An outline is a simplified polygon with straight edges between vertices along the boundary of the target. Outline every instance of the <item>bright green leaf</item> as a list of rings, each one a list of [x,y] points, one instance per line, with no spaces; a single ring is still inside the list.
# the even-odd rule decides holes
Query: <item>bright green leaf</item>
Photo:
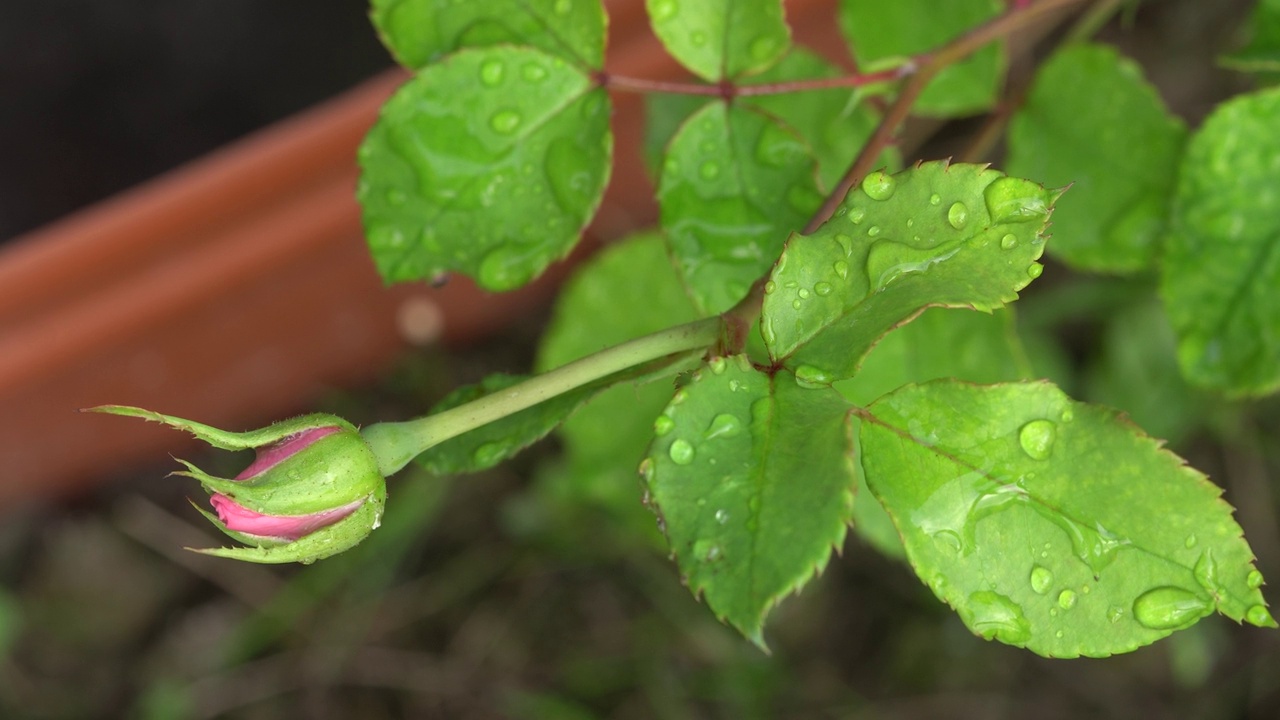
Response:
[[[988,312],[1016,298],[1018,291],[1039,275],[1044,239],[1041,235],[1058,194],[1031,182],[977,166],[931,162],[891,175],[874,172],[848,194],[835,216],[812,235],[791,237],[766,286],[761,332],[773,358],[794,369],[805,383],[827,383],[853,376],[862,357],[882,335],[928,306],[970,307]]]
[[[999,14],[1005,5],[1004,0],[904,0],[841,0],[839,20],[841,29],[855,58],[867,69],[934,49]],[[914,106],[916,112],[926,115],[949,116],[980,112],[993,106],[1005,63],[1003,46],[996,42],[979,50],[967,59],[944,68],[924,90]]]
[[[363,172],[358,190],[368,240],[377,268],[387,282],[425,279],[451,270],[464,271],[489,290],[508,290],[523,285],[572,248],[599,203],[608,176],[612,149],[607,96],[589,77],[561,60],[532,49],[498,47],[462,51],[420,72],[389,100],[358,153]]]
[[[872,105],[863,101],[863,94],[857,90],[833,88],[832,89],[743,97],[739,101],[759,108],[779,118],[799,133],[810,146],[819,163],[819,172],[822,188],[834,188],[879,123],[879,114]],[[810,51],[796,48],[771,69],[748,81],[748,85],[843,76],[843,71]],[[901,166],[900,154],[893,146],[883,150],[875,166],[896,169]]]
[[[723,312],[745,296],[749,287],[773,264],[789,231],[802,227],[823,200],[816,183],[816,161],[802,139],[773,118],[747,108],[715,101],[688,119],[668,147],[658,191],[662,224],[682,275],[697,304],[707,313]]]
[[[463,48],[502,45],[529,45],[587,68],[598,69],[603,67],[606,21],[601,0],[491,0],[460,2],[453,0],[372,0],[370,16],[384,43],[400,63],[412,69],[419,69],[447,54]]]
[[[1172,326],[1179,338],[1178,357],[1183,373],[1191,382],[1237,395],[1261,395],[1280,388],[1280,248],[1280,108],[1279,88],[1234,98],[1221,105],[1193,136],[1184,155],[1163,258],[1162,294]]]
[[[785,596],[798,590],[825,566],[833,549],[841,547],[851,515],[856,478],[852,466],[848,406],[833,389],[803,389],[786,370],[771,375],[755,370],[742,356],[714,359],[679,390],[654,425],[655,439],[641,468],[652,506],[659,515],[687,586],[694,594],[703,596],[714,613],[761,646],[764,616]]]
[[[782,0],[645,0],[654,31],[667,50],[684,66],[703,79],[714,81],[732,79],[766,69],[784,55],[790,46],[790,30],[783,18]]]
[[[659,93],[648,93],[643,98],[645,112],[643,144],[642,150],[647,168],[655,181],[660,176],[663,158],[669,143],[689,117],[712,101],[705,96],[681,94]]]
[[[436,445],[416,457],[414,461],[433,474],[440,475],[471,473],[490,468],[511,457],[548,434],[594,392],[594,386],[586,386],[555,397],[532,407],[507,416]],[[496,374],[487,377],[478,384],[456,389],[433,407],[430,414],[435,414],[501,391],[528,378],[521,376]]]
[[[999,310],[989,314],[957,309],[933,308],[925,311],[912,322],[885,335],[868,354],[854,377],[834,383],[833,387],[852,403],[863,406],[904,385],[940,378],[952,378],[985,383],[1018,379],[1027,375],[1023,351],[1013,325],[1012,311]],[[879,550],[893,557],[904,558],[901,541],[891,520],[880,504],[864,491],[866,481],[859,472],[859,494],[854,509],[854,530]]]
[[[760,109],[776,117],[798,133],[810,147],[819,163],[820,188],[831,188],[836,185],[879,121],[879,114],[870,104],[863,102],[861,93],[855,89],[833,89],[740,97],[735,102]],[[659,93],[646,96],[645,156],[650,168],[658,169],[668,143],[685,120],[708,102],[705,97]],[[746,81],[743,85],[751,85],[841,76],[842,71],[807,49],[796,47],[771,69]],[[897,149],[889,146],[876,161],[879,166],[897,169],[902,165]]]
[[[543,336],[537,366],[542,372],[615,344],[691,320],[698,317],[667,256],[661,236],[649,232],[611,246],[583,265],[561,291],[550,325]],[[604,506],[620,516],[639,519],[651,529],[653,520],[640,504],[636,483],[636,468],[653,436],[653,420],[671,397],[670,381],[644,384],[622,384],[602,391],[563,424],[557,433],[563,440],[568,465],[559,481],[561,492]]]
[[[856,478],[855,495],[857,499],[853,507],[852,517],[854,533],[878,551],[891,558],[906,561],[906,555],[901,538],[893,521],[884,508],[871,492],[866,482],[866,477],[860,462],[854,462],[854,469]],[[859,420],[854,416],[853,421],[854,449],[853,458],[860,458],[862,452],[859,441]]]
[[[1015,330],[1011,311],[999,310],[990,314],[959,309],[931,308],[909,323],[886,334],[867,355],[854,377],[834,383],[834,387],[846,398],[856,405],[865,406],[881,396],[909,383],[919,383],[940,378],[952,378],[980,383],[992,383],[1026,378],[1029,373],[1023,362],[1024,353]]]
[[[1131,651],[1187,626],[1213,611],[1261,626],[1275,626],[1258,588],[1263,580],[1252,564],[1253,555],[1218,488],[1112,411],[1073,401],[1047,382],[978,386],[952,380],[902,388],[871,405],[861,419],[862,460],[869,486],[896,521],[915,572],[979,635],[1052,657],[1102,656]]]
[[[1073,45],[1056,54],[1040,70],[1024,104],[1015,115],[1010,125],[1008,172],[1058,186],[1071,185],[1071,191],[1054,216],[1050,252],[1079,268],[1107,272],[1133,272],[1153,264],[1168,212],[1178,164],[1187,134],[1182,122],[1168,113],[1154,88],[1143,79],[1140,67],[1107,46]]]

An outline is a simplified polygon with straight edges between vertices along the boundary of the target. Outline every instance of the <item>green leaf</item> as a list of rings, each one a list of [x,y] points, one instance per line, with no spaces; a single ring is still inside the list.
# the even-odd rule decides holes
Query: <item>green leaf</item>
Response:
[[[980,636],[1024,647],[1047,657],[1106,656],[1146,645],[1216,610],[1237,621],[1275,627],[1259,589],[1263,579],[1252,565],[1253,556],[1218,487],[1110,410],[1074,402],[1047,382],[981,386],[952,381],[936,381],[895,391],[863,411],[861,436],[867,483],[897,523],[914,571]]]
[[[1075,45],[1058,52],[1040,70],[1024,104],[1015,115],[1010,125],[1008,172],[1054,185],[1071,185],[1071,193],[1054,215],[1052,253],[1078,268],[1106,272],[1132,272],[1152,266],[1167,216],[1180,156],[1187,137],[1183,122],[1168,113],[1156,91],[1143,79],[1140,67],[1105,45]]]
[[[466,272],[487,290],[509,290],[525,284],[553,261],[568,254],[598,206],[608,176],[612,149],[607,95],[589,77],[562,60],[533,49],[500,47],[462,51],[421,71],[388,101],[358,153],[363,172],[358,189],[368,241],[378,270],[387,282],[425,279],[452,270]]]
[[[781,120],[800,135],[812,150],[819,164],[819,187],[825,189],[835,186],[879,122],[879,114],[872,105],[863,101],[863,94],[855,89],[832,89],[740,97],[735,100],[737,104],[758,108]],[[646,119],[644,144],[646,161],[655,174],[667,145],[685,120],[708,102],[705,97],[656,93],[645,96]],[[796,47],[771,69],[746,81],[744,86],[809,79],[839,77],[842,71],[809,50]],[[900,153],[890,146],[879,156],[878,165],[895,169],[901,166]]]
[[[885,556],[902,561],[906,561],[906,552],[896,526],[886,510],[870,491],[860,462],[854,462],[854,469],[856,478],[855,493],[857,500],[854,504],[852,516],[855,534]],[[853,428],[854,442],[853,458],[860,458],[862,452],[859,440],[858,420],[855,416]]]
[[[1194,430],[1204,425],[1211,404],[1205,393],[1189,386],[1181,376],[1176,359],[1176,341],[1162,308],[1155,298],[1147,298],[1142,302],[1112,311],[1101,338],[1098,354],[1087,369],[1086,382],[1087,399],[1125,411],[1145,431],[1175,445]]]
[[[584,264],[564,287],[542,342],[536,364],[540,371],[549,370],[612,345],[698,318],[682,287],[658,233],[645,233],[611,246]],[[641,519],[651,529],[653,520],[640,504],[636,484],[636,467],[653,436],[652,421],[671,397],[670,381],[644,384],[620,384],[600,392],[562,425],[558,432],[563,441],[567,464],[561,492],[607,507],[619,516]]]
[[[929,306],[970,307],[988,312],[1012,300],[1042,269],[1036,261],[1045,245],[1041,235],[1058,194],[1039,185],[978,166],[930,162],[891,176],[877,171],[850,192],[833,218],[811,236],[792,236],[770,275],[763,306],[762,334],[773,359],[794,369],[805,383],[827,383],[853,376],[863,355],[885,333]]]
[[[790,30],[783,18],[782,0],[646,0],[646,5],[655,34],[673,57],[699,77],[712,81],[732,79],[766,69],[784,55],[790,46]]]
[[[1184,155],[1163,258],[1162,294],[1171,323],[1179,339],[1178,356],[1183,373],[1191,382],[1235,395],[1262,395],[1280,388],[1280,304],[1275,289],[1280,286],[1280,132],[1280,92],[1279,88],[1238,97],[1222,104],[1193,136]]]
[[[823,189],[834,188],[879,123],[879,114],[857,89],[831,89],[744,97],[738,101],[757,107],[782,120],[806,141],[818,160],[821,185]],[[750,80],[749,85],[811,79],[841,77],[844,72],[810,51],[796,48],[771,69]],[[875,166],[895,169],[901,166],[900,154],[893,146],[882,151]]]
[[[606,20],[601,0],[492,0],[461,2],[453,0],[372,0],[370,16],[383,42],[401,64],[413,69],[419,69],[461,48],[503,45],[531,46],[589,69],[603,68]]]
[[[1273,74],[1280,73],[1280,0],[1259,0],[1248,22],[1248,33],[1250,40],[1244,48],[1223,59],[1223,63],[1229,67],[1242,71]]]
[[[952,378],[980,383],[992,383],[1026,378],[1029,373],[1023,361],[1024,353],[1013,325],[1012,310],[1000,310],[990,314],[960,309],[932,308],[925,311],[911,322],[888,333],[869,352],[854,377],[839,381],[833,385],[846,399],[859,406],[865,406],[881,396],[909,383],[919,383],[940,378]]]
[[[834,383],[833,387],[855,405],[863,406],[904,385],[940,378],[952,378],[985,383],[1017,379],[1028,376],[1023,351],[1013,325],[1012,312],[1003,310],[988,314],[956,309],[933,308],[925,311],[912,322],[885,335],[868,354],[854,377]],[[865,489],[865,479],[860,471],[858,501],[854,507],[854,530],[881,552],[900,559],[905,556],[897,530],[885,510]]]
[[[767,271],[779,253],[788,232],[802,226],[823,201],[816,183],[816,161],[802,139],[775,119],[748,108],[714,101],[689,119],[669,145],[658,190],[662,224],[681,273],[698,306],[707,313],[723,312],[745,296],[750,285]]]
[[[511,457],[548,434],[578,407],[589,398],[596,388],[589,384],[435,445],[415,458],[415,462],[435,475],[465,474],[488,469]],[[487,377],[478,384],[458,388],[434,406],[429,414],[435,414],[503,390],[525,380],[527,376],[496,374]]]
[[[830,388],[811,390],[800,387],[786,370],[771,375],[756,370],[741,356],[713,359],[679,390],[654,425],[655,439],[641,468],[652,506],[658,513],[687,586],[696,595],[702,595],[715,614],[763,647],[762,628],[767,612],[785,596],[798,590],[824,567],[833,549],[841,547],[851,515],[856,478],[853,472],[848,405]]]
[[[864,70],[900,62],[913,55],[932,50],[999,14],[1005,3],[1001,0],[893,0],[840,0],[839,27]],[[914,106],[915,112],[925,115],[950,116],[975,113],[988,109],[994,105],[1005,62],[1004,45],[997,43],[985,46],[967,59],[944,68],[924,90]]]

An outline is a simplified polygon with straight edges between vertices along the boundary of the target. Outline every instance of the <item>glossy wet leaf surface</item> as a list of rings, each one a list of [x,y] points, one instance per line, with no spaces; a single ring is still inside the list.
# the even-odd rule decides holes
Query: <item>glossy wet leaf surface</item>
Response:
[[[1217,610],[1233,620],[1274,627],[1259,589],[1262,579],[1252,564],[1253,555],[1216,486],[1110,410],[1074,402],[1045,382],[982,386],[950,381],[937,381],[896,391],[868,407],[861,420],[862,459],[869,485],[899,526],[912,567],[940,598],[952,606],[975,634],[1053,657],[1104,656],[1144,646]]]
[[[840,28],[850,46],[850,50],[864,70],[873,69],[884,62],[896,62],[918,53],[933,50],[974,27],[998,15],[1005,4],[1000,0],[893,0],[841,0],[839,15]],[[946,116],[966,114],[989,109],[994,103],[1006,60],[1003,46],[997,43],[985,46],[967,59],[943,69],[924,90],[913,108],[920,114]]]
[[[859,91],[847,89],[822,90],[747,97],[739,99],[779,118],[796,131],[809,145],[818,161],[821,185],[824,190],[834,188],[879,122],[881,116]],[[771,69],[749,80],[747,85],[843,76],[843,71],[810,51],[797,48]],[[882,152],[875,166],[894,171],[901,166],[900,153],[890,146]]]
[[[708,105],[687,120],[668,146],[658,190],[662,224],[683,278],[698,306],[708,313],[725,311],[747,294],[748,287],[772,266],[789,232],[801,227],[822,202],[816,179],[816,161],[807,145],[794,131],[758,111],[717,101]]]
[[[879,113],[854,89],[828,89],[771,95],[741,96],[734,103],[759,109],[781,120],[807,143],[819,163],[820,188],[833,188],[879,122]],[[646,160],[651,168],[660,169],[662,156],[668,143],[686,119],[709,102],[705,97],[671,94],[652,94],[645,97],[646,117],[644,146]],[[796,46],[776,65],[761,74],[748,78],[741,84],[750,85],[840,76],[844,72],[810,51]],[[878,164],[893,171],[901,166],[900,153],[891,146],[881,154]]]
[[[1015,330],[1012,310],[999,310],[990,314],[961,309],[931,308],[909,323],[886,334],[867,355],[855,376],[835,383],[834,387],[852,403],[863,406],[904,385],[942,378],[953,378],[980,383],[992,383],[1026,378],[1031,373],[1024,361],[1024,353]]]
[[[697,318],[667,255],[661,236],[649,232],[611,246],[584,264],[560,293],[551,323],[543,337],[537,364],[539,371],[548,370],[615,344]],[[653,419],[672,397],[672,381],[660,380],[643,384],[624,383],[601,391],[556,431],[564,445],[566,464],[557,486],[561,497],[573,497],[606,507],[652,531],[653,519],[640,503],[636,468],[653,436]]]
[[[410,68],[419,69],[447,54],[466,47],[486,47],[500,45],[532,46],[586,68],[603,68],[605,31],[605,17],[600,0],[491,0],[459,2],[452,0],[371,0],[370,16],[384,43],[400,63]]]
[[[784,19],[781,0],[646,0],[646,6],[654,32],[670,54],[684,66],[703,79],[713,81],[734,78],[766,69],[784,55],[790,46],[790,30]]]
[[[850,192],[835,215],[812,235],[791,237],[766,286],[761,332],[772,357],[794,369],[803,382],[825,384],[853,376],[863,355],[883,334],[928,306],[970,307],[990,311],[1017,298],[1017,292],[1039,275],[1044,229],[1058,193],[1031,182],[977,166],[932,162],[892,175],[874,172]]]
[[[1132,272],[1152,265],[1161,241],[1186,134],[1183,122],[1168,113],[1155,89],[1146,82],[1138,65],[1106,46],[1075,45],[1056,53],[1039,71],[1025,102],[1010,124],[1008,172],[1056,186],[1072,186],[1053,218],[1051,253],[1079,268],[1104,272]],[[1073,110],[1088,107],[1088,113]]]
[[[1161,293],[1178,340],[1178,359],[1184,375],[1193,383],[1237,395],[1261,395],[1280,387],[1280,240],[1280,117],[1280,88],[1240,96],[1221,105],[1192,137],[1183,160],[1164,253]]]
[[[594,392],[594,387],[585,387],[556,397],[433,446],[415,459],[416,463],[435,475],[471,473],[490,468],[511,457],[548,434]],[[502,390],[525,380],[528,376],[496,374],[487,377],[478,384],[457,388],[433,407],[430,414],[438,413]]]
[[[462,51],[420,72],[390,99],[360,149],[361,179],[358,189],[368,241],[376,266],[386,282],[426,279],[451,270],[467,273],[486,289],[497,291],[520,287],[570,250],[598,205],[607,179],[612,147],[607,96],[587,76],[560,59],[532,49],[499,47]]]
[[[771,376],[756,370],[741,357],[714,359],[679,390],[654,425],[655,438],[641,469],[652,505],[659,516],[688,588],[702,597],[715,614],[761,646],[764,617],[785,596],[799,589],[826,565],[833,549],[841,547],[852,510],[854,486],[848,404],[832,389],[808,390],[797,385],[792,375],[784,370]]]

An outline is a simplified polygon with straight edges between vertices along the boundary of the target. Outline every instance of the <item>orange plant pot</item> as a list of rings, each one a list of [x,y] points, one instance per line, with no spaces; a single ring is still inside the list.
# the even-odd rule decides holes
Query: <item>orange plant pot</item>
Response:
[[[367,254],[353,192],[357,176],[355,150],[385,99],[406,76],[398,71],[377,77],[331,101],[6,245],[0,255],[0,507],[75,492],[181,447],[183,440],[165,428],[76,413],[77,408],[109,403],[137,405],[234,429],[261,425],[283,414],[298,412],[327,388],[358,385],[373,379],[416,342],[465,343],[505,327],[548,300],[568,263],[521,291],[500,295],[485,294],[461,277],[438,289],[417,285],[384,288]],[[657,214],[639,150],[643,116],[640,96],[616,93],[613,123],[617,152],[611,183],[587,238],[601,241],[653,223]],[[610,0],[609,72],[668,80],[684,75],[653,38],[640,2]],[[792,0],[787,11],[797,37],[835,60],[843,57],[831,0]]]

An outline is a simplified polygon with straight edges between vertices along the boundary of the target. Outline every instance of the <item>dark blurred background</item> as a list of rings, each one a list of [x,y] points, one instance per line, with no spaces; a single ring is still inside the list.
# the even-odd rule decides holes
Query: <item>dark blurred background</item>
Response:
[[[0,2],[0,239],[10,238],[145,180],[349,88],[392,64],[367,21],[367,3],[357,0],[44,0]]]
[[[516,461],[475,477],[446,481],[409,471],[395,479],[385,526],[355,552],[309,567],[269,568],[209,560],[179,549],[218,543],[186,501],[190,484],[162,477],[175,466],[166,456],[93,494],[0,516],[0,718],[526,718],[530,720],[751,718],[1116,718],[1273,720],[1280,715],[1279,635],[1214,617],[1151,647],[1109,660],[1052,661],[975,637],[905,568],[852,537],[821,579],[777,609],[766,632],[774,653],[767,656],[720,624],[680,585],[645,511],[631,507],[644,529],[557,494],[555,443],[545,443]],[[178,165],[347,88],[390,65],[357,0],[33,0],[0,2],[0,240],[13,237]],[[1213,68],[1212,59],[1234,32],[1221,19],[1240,17],[1249,4],[1164,0],[1106,31],[1143,65],[1174,108],[1193,122],[1245,82]],[[452,388],[491,372],[527,369],[538,328],[525,326],[462,354],[417,351],[377,386],[320,397],[314,409],[339,413],[357,422],[419,412]],[[1273,434],[1280,414],[1273,403],[1259,403],[1245,434],[1228,443],[1202,427],[1175,447],[1226,489],[1269,577],[1279,576],[1275,499],[1280,460]],[[1106,313],[1062,313],[1069,356],[1081,366],[1097,356]],[[238,470],[225,456],[184,456],[214,474]],[[977,128],[972,122],[942,132],[954,139]]]

